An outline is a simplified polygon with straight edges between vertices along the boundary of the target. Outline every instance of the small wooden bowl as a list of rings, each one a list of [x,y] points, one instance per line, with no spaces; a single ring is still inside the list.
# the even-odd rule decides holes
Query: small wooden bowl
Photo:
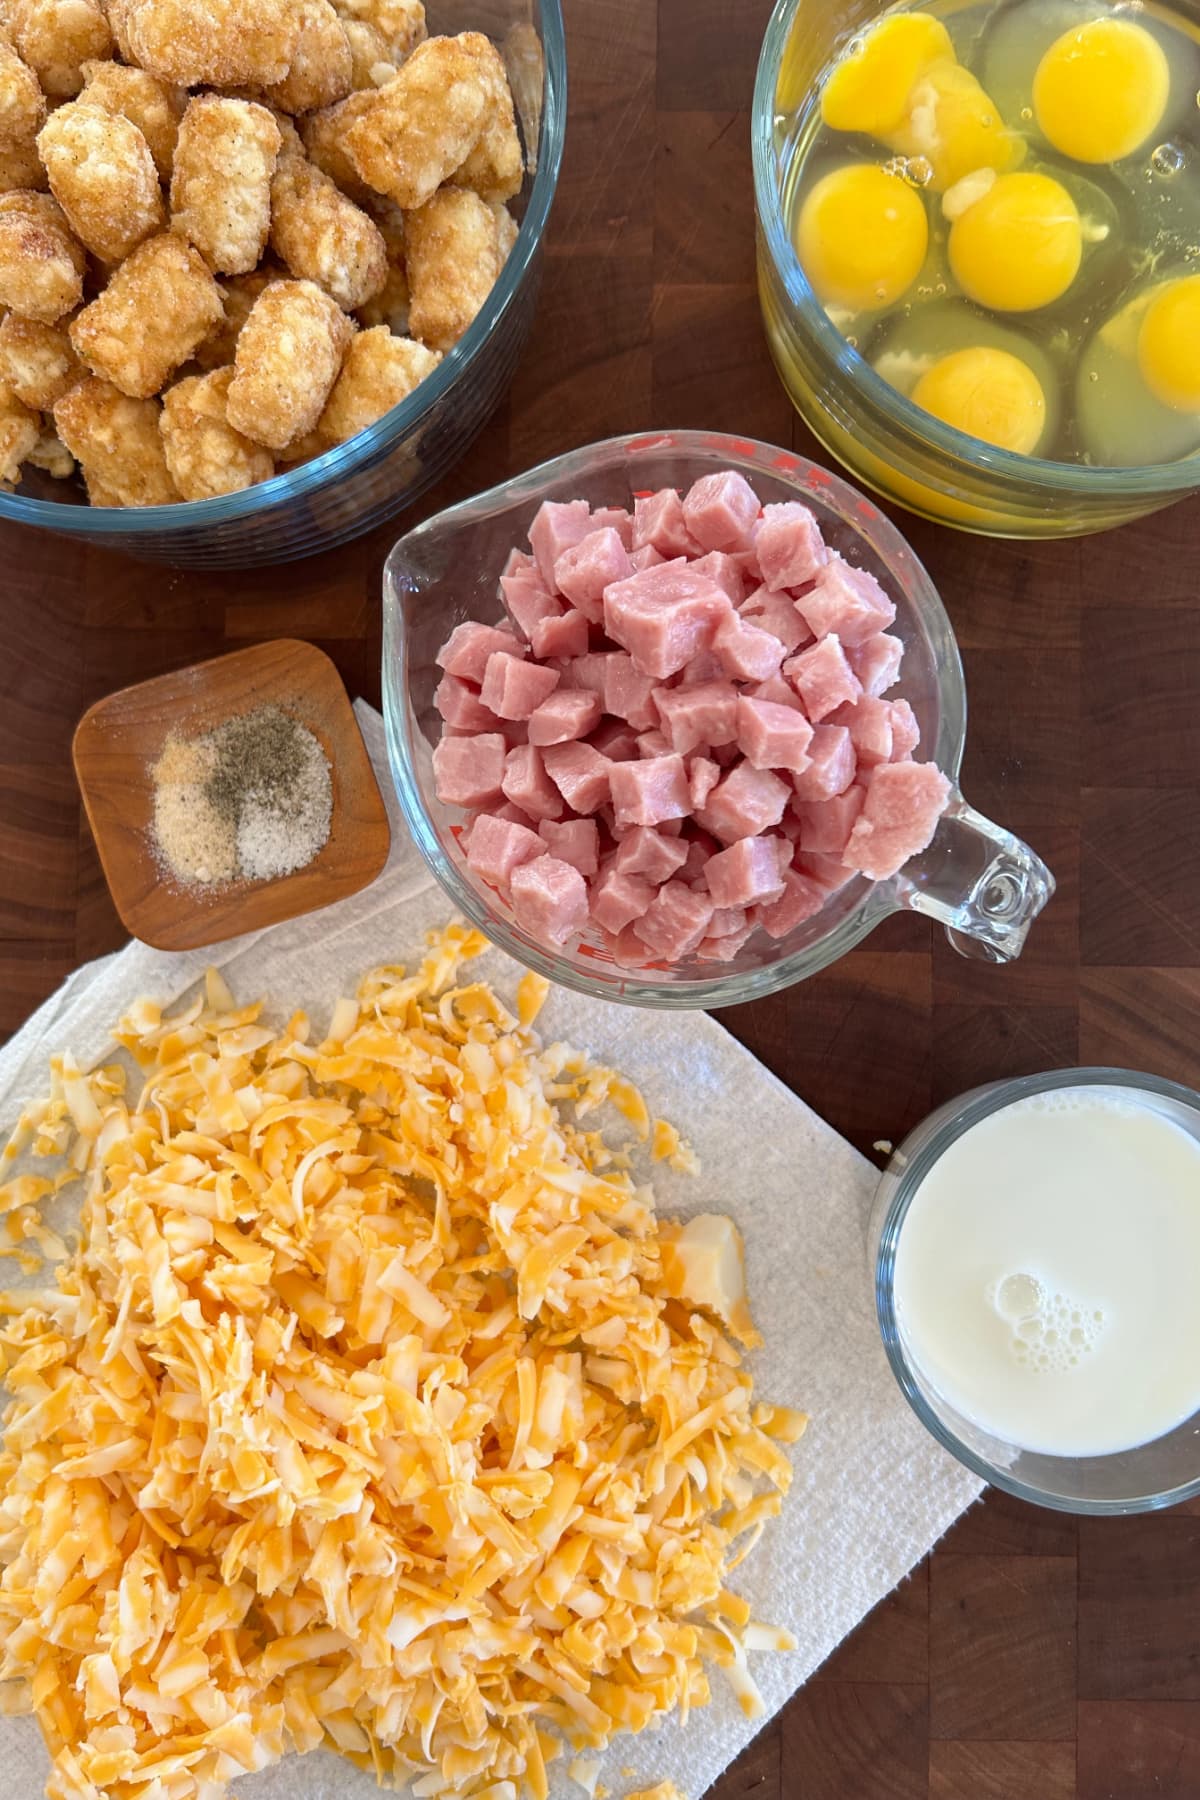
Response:
[[[114,692],[91,707],[79,722],[73,741],[74,765],[90,825],[117,911],[131,933],[155,948],[176,951],[190,949],[263,928],[331,904],[365,888],[383,869],[391,843],[387,812],[348,697],[334,663],[306,641],[282,639],[252,647]],[[320,742],[332,771],[332,815],[328,840],[311,864],[289,875],[268,881],[240,881],[210,889],[173,880],[157,858],[153,838],[154,786],[151,771],[172,731],[183,737],[201,736],[230,718],[273,702],[304,724]]]

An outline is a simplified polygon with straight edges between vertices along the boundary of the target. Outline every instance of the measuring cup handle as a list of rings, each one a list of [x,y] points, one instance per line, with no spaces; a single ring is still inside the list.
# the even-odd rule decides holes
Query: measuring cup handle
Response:
[[[964,956],[996,962],[1011,961],[1021,954],[1030,926],[1053,895],[1056,883],[1048,867],[1023,841],[978,813],[955,791],[928,849],[907,864],[891,885],[897,908],[920,913],[941,922],[953,947]]]

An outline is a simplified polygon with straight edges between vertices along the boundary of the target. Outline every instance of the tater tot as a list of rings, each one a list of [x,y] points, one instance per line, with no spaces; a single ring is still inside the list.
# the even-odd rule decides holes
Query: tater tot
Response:
[[[113,264],[123,261],[137,245],[162,226],[165,217],[158,176],[146,139],[132,120],[85,101],[73,101],[53,112],[36,140],[54,194],[79,239],[102,261]]]
[[[386,85],[398,68],[426,36],[425,10],[421,0],[332,0],[345,26],[353,57],[353,85],[357,90]]]
[[[359,324],[369,328],[384,324],[400,336],[407,336],[410,299],[405,257],[404,214],[391,202],[375,197],[368,209],[382,236],[386,247],[388,264],[384,286],[377,294],[355,310]]]
[[[24,191],[0,194],[0,303],[25,317],[53,323],[77,307],[82,297],[87,254],[72,234],[61,208],[51,196]]]
[[[499,272],[497,221],[493,213],[473,190],[448,186],[439,190],[424,206],[406,215],[406,258],[410,295],[409,324],[411,335],[432,348],[444,351],[450,349],[466,331],[485,301]]]
[[[226,396],[235,371],[228,367],[180,380],[163,395],[160,425],[167,465],[184,500],[198,500],[238,491],[271,478],[275,464],[271,453],[228,425]]]
[[[286,271],[269,261],[255,271],[218,282],[223,301],[224,315],[195,351],[193,360],[206,372],[233,363],[238,337],[258,296],[271,281],[286,278]]]
[[[17,190],[46,191],[48,187],[45,171],[37,151],[35,137],[13,144],[0,144],[0,194]]]
[[[354,326],[333,300],[315,284],[305,281],[281,281],[270,284],[256,302],[238,340],[234,376],[228,391],[228,419],[236,430],[277,452],[312,430],[320,417],[353,336]]]
[[[479,59],[454,38],[434,37],[420,44],[389,84],[375,92],[346,127],[344,146],[358,174],[368,185],[408,211],[423,205],[462,163],[478,141],[488,110],[488,90]]]
[[[263,89],[285,79],[300,37],[301,20],[292,0],[125,0],[122,33],[132,60],[161,79],[184,87],[211,86]]]
[[[310,160],[350,198],[361,204],[367,197],[379,198],[370,187],[362,180],[344,147],[344,137],[349,124],[371,105],[374,91],[353,93],[341,102],[308,115],[300,123],[300,135]]]
[[[0,35],[0,145],[15,145],[28,143],[35,137],[45,118],[46,103],[37,77],[7,40]]]
[[[159,427],[160,407],[158,401],[132,399],[103,379],[88,377],[76,385],[56,405],[52,413],[60,439],[81,465],[92,505],[119,506],[145,506],[177,502],[180,497],[168,470]]]
[[[88,62],[83,67],[85,82],[82,99],[129,119],[141,132],[149,148],[159,175],[164,181],[170,179],[177,136],[186,97],[145,71],[113,62]]]
[[[513,99],[504,65],[494,45],[482,33],[470,32],[461,35],[458,42],[476,56],[487,87],[488,105],[482,132],[476,144],[454,175],[455,185],[474,189],[486,202],[502,202],[512,198],[521,188],[524,172],[522,148],[516,126]]]
[[[55,98],[76,96],[83,84],[82,65],[88,60],[107,57],[112,51],[112,36],[104,12],[97,0],[15,0],[12,10],[12,34],[16,49],[37,76],[44,93]]]
[[[0,380],[0,488],[10,489],[20,480],[21,466],[37,444],[42,432],[41,421],[37,413],[24,405],[4,382]]]
[[[41,411],[49,411],[63,394],[80,379],[83,373],[64,324],[54,325],[8,313],[0,323],[0,379],[25,406]]]
[[[37,442],[25,457],[26,465],[43,470],[57,479],[68,479],[75,471],[75,459],[63,444],[54,429],[43,427]]]
[[[286,78],[267,90],[269,100],[287,114],[301,114],[336,103],[349,94],[353,86],[353,62],[350,44],[341,20],[329,0],[296,0],[296,9],[301,22],[299,40]]]
[[[247,101],[204,95],[191,100],[179,130],[171,189],[172,228],[188,238],[218,273],[247,273],[257,265],[265,246],[271,222],[271,182],[282,138],[276,120],[266,108]]]
[[[382,290],[388,274],[387,246],[372,218],[344,196],[329,178],[307,161],[289,156],[278,166],[271,187],[271,246],[295,277],[314,282],[349,312]]]
[[[404,399],[434,370],[442,357],[410,339],[394,336],[385,325],[362,332],[353,341],[317,426],[317,434],[325,448],[345,441],[375,422]]]
[[[221,293],[202,257],[178,235],[166,232],[146,242],[116,270],[104,291],[77,315],[69,330],[76,353],[93,371],[133,398],[147,398],[157,393],[224,316]]]

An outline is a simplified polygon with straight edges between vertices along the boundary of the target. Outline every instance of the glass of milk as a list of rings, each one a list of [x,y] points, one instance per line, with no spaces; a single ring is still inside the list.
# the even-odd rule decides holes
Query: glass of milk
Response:
[[[1022,1498],[1068,1512],[1127,1513],[1169,1506],[1200,1492],[1200,1096],[1179,1085],[1125,1070],[1089,1067],[993,1084],[940,1107],[899,1146],[880,1181],[869,1227],[877,1310],[885,1348],[900,1386],[923,1423],[952,1453],[988,1481]]]

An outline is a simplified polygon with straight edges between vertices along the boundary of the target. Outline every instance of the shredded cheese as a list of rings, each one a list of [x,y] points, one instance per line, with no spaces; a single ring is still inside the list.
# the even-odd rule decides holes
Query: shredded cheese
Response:
[[[760,1403],[710,1293],[689,1294],[677,1254],[668,1286],[652,1192],[584,1117],[608,1100],[653,1153],[688,1167],[691,1155],[628,1083],[562,1044],[544,1047],[532,1030],[547,986],[527,976],[514,1013],[461,966],[485,947],[479,935],[454,926],[434,940],[420,969],[378,968],[337,1005],[323,1042],[299,1013],[276,1036],[213,975],[199,998],[172,1017],[140,1000],[114,1033],[141,1071],[135,1096],[118,1065],[83,1074],[66,1054],[52,1064],[49,1097],[24,1115],[4,1154],[10,1169],[26,1149],[61,1166],[49,1181],[17,1173],[0,1191],[6,1235],[51,1257],[42,1285],[0,1292],[0,1364],[9,1392],[0,1459],[0,1711],[33,1711],[52,1757],[49,1800],[220,1800],[238,1774],[323,1744],[418,1795],[545,1799],[548,1763],[566,1753],[574,1781],[595,1794],[599,1752],[614,1734],[708,1701],[707,1663],[723,1667],[748,1714],[762,1709],[745,1653],[791,1646],[724,1585],[742,1549],[779,1508],[804,1415]],[[78,1178],[83,1192],[77,1247],[36,1225],[38,1204]]]

